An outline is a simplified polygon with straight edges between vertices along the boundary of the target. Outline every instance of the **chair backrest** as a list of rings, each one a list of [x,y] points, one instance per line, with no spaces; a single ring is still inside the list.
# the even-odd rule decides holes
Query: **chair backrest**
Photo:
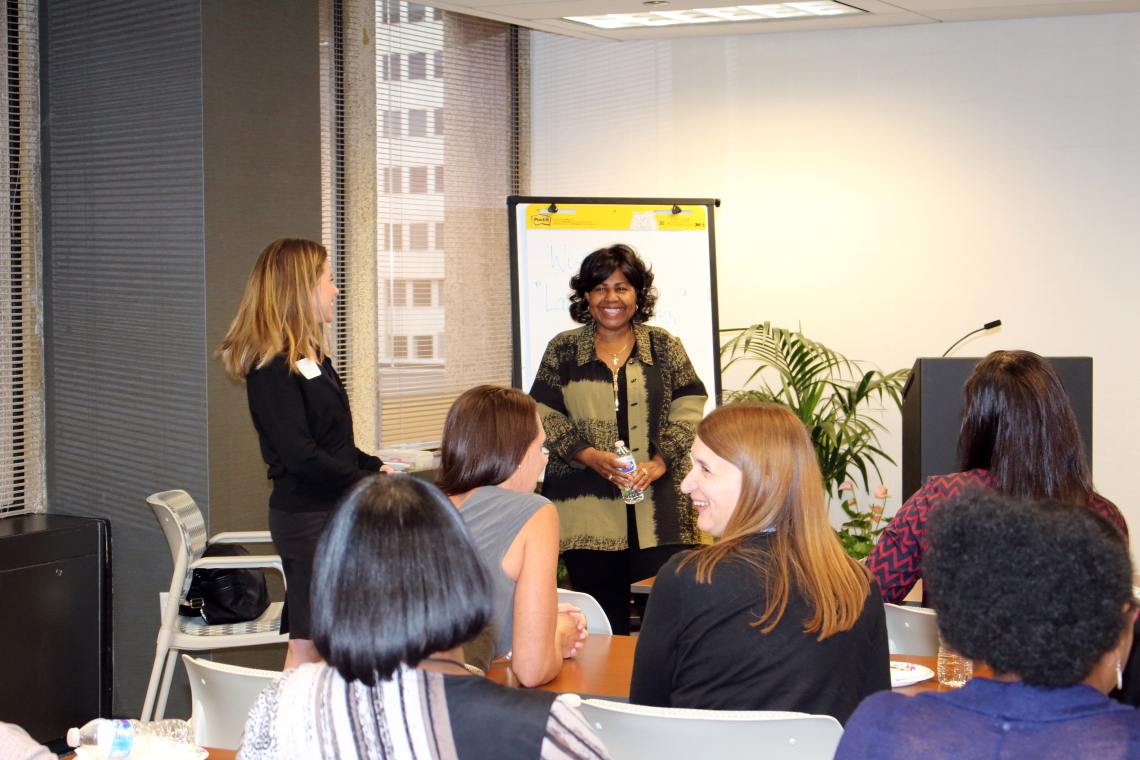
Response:
[[[558,603],[569,603],[581,609],[586,616],[588,632],[594,633],[612,635],[612,627],[607,616],[596,599],[589,594],[558,589]]]
[[[239,745],[249,712],[262,690],[282,673],[278,672],[246,668],[196,659],[184,654],[182,658],[186,668],[192,692],[192,725],[195,745],[236,750]]]
[[[799,713],[758,711],[725,711],[651,707],[591,699],[582,701],[581,710],[609,751],[614,760],[692,760],[696,758],[715,758],[719,760],[832,760],[843,730],[836,718]]]
[[[901,606],[885,603],[885,610],[890,654],[924,656],[938,656],[939,638],[936,613],[932,610],[923,608]]]
[[[201,558],[206,546],[208,536],[206,526],[201,513],[195,502],[184,490],[172,490],[153,494],[147,498],[147,502],[158,520],[168,543],[175,566],[178,566],[179,553],[185,551],[187,565]],[[187,572],[181,596],[188,592],[192,574]]]

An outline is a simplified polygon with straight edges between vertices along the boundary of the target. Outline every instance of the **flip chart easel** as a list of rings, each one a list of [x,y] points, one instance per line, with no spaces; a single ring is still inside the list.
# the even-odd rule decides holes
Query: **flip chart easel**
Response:
[[[510,196],[507,203],[510,228],[514,353],[512,384],[529,391],[548,341],[560,332],[581,326],[569,318],[570,279],[589,252],[619,243],[631,245],[652,269],[659,296],[651,325],[662,327],[681,340],[710,397],[706,412],[714,407],[721,391],[713,209],[720,202],[713,199],[644,199],[529,197]]]

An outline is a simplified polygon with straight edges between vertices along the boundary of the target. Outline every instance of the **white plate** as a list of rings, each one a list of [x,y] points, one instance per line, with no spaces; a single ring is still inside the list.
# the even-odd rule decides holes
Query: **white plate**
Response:
[[[132,753],[130,758],[141,760],[206,760],[208,753],[204,748],[193,746],[183,746],[176,749],[165,751],[160,754]],[[94,760],[96,755],[83,746],[75,749],[76,757],[82,760]]]
[[[915,684],[934,677],[935,673],[930,669],[924,666],[900,661],[890,661],[892,688],[898,688]]]

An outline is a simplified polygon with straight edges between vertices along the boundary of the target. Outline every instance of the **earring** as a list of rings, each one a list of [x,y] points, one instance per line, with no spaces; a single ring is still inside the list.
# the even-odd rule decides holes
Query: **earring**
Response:
[[[1121,663],[1119,659],[1116,664],[1116,685],[1118,690],[1123,690],[1123,681]]]

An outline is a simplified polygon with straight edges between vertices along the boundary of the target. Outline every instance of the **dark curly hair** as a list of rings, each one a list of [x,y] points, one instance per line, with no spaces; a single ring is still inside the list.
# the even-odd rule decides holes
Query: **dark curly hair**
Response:
[[[654,276],[651,270],[630,246],[625,244],[616,245],[594,251],[583,260],[578,273],[571,278],[570,285],[573,292],[570,296],[570,316],[576,323],[587,324],[593,321],[585,295],[609,278],[615,271],[621,270],[636,292],[637,310],[630,321],[636,323],[644,323],[653,317],[658,294],[653,286]]]
[[[1088,677],[1097,661],[1116,645],[1129,621],[1122,610],[1132,603],[1132,568],[1126,541],[1110,522],[1087,507],[1050,500],[1013,499],[988,493],[973,492],[932,512],[927,528],[932,547],[923,559],[923,571],[938,618],[939,630],[947,644],[967,658],[988,663],[997,674],[1017,674],[1027,685],[1062,686],[1076,684]]]

